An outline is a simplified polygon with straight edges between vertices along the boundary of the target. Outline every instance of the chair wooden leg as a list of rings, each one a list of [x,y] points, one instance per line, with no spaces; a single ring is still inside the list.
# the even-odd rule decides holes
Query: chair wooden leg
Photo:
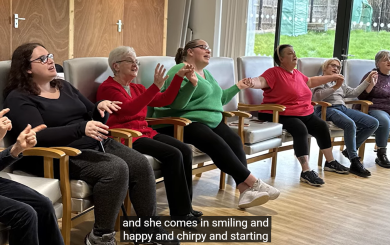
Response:
[[[343,151],[344,149],[344,145],[340,145],[340,151]],[[344,137],[342,137],[342,141],[344,141]]]
[[[359,158],[360,156],[362,162],[363,162],[365,153],[365,143],[363,143],[359,148],[358,152]]]
[[[198,169],[199,168],[204,166],[204,163],[199,163],[198,165]],[[199,173],[194,176],[198,177],[201,177],[202,175],[202,173]]]
[[[323,155],[322,151],[320,150],[319,149],[318,162],[318,166],[321,167],[322,167]]]
[[[131,212],[131,202],[129,196],[129,191],[127,191],[127,193],[126,197],[124,201],[125,208],[128,216],[130,216]],[[120,208],[116,221],[114,230],[117,232],[121,231],[120,230],[120,217],[124,215],[121,209]]]
[[[70,234],[72,225],[71,214],[72,211],[70,187],[69,174],[69,168],[68,170],[69,162],[69,156],[65,156],[60,159],[60,186],[62,195],[63,211],[62,224],[62,228],[61,233],[63,237],[65,245],[70,245]]]
[[[276,176],[277,160],[277,158],[278,148],[273,148],[275,149],[271,149],[270,152],[273,152],[272,160],[271,169],[271,176],[272,178]]]
[[[221,171],[220,178],[220,184],[219,188],[222,190],[226,189],[225,188],[226,182],[226,173],[225,173]]]
[[[62,223],[62,228],[61,232],[64,242],[65,245],[70,245],[70,240],[71,222],[71,210],[65,210],[64,208],[63,212]]]
[[[121,231],[120,230],[120,217],[124,215],[123,214],[122,210],[119,210],[119,211],[115,224],[114,230],[117,232]]]

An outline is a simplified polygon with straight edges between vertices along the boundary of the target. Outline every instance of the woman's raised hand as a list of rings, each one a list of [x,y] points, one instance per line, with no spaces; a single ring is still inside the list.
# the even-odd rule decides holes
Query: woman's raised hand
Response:
[[[189,64],[185,65],[187,66],[190,65],[190,69],[185,75],[190,82],[191,82],[194,87],[196,87],[198,82],[198,78],[196,74],[194,66],[193,66]]]
[[[241,80],[237,83],[237,87],[241,90],[242,89],[250,88],[254,86],[253,83],[252,79],[250,78],[245,78]]]
[[[89,121],[86,126],[85,131],[85,135],[99,141],[101,141],[108,138],[105,134],[108,134],[108,131],[106,131],[110,128],[108,126],[98,121]]]
[[[29,123],[26,128],[20,133],[17,139],[15,144],[12,146],[11,151],[11,155],[15,157],[16,157],[22,152],[30,148],[34,147],[37,143],[36,134],[47,127],[46,125],[42,124],[34,128],[33,129]]]
[[[12,128],[12,125],[11,120],[7,117],[5,116],[3,116],[11,110],[8,108],[7,108],[0,111],[0,139],[2,139],[6,134],[8,130],[9,132]]]
[[[104,117],[104,112],[106,111],[111,114],[114,112],[112,111],[117,111],[122,108],[119,105],[123,103],[119,101],[114,101],[104,100],[99,103],[97,107],[102,118]]]
[[[160,65],[160,63],[158,63],[155,69],[154,80],[154,84],[160,89],[161,89],[165,82],[168,78],[169,76],[167,75],[164,77],[166,70],[163,65]]]

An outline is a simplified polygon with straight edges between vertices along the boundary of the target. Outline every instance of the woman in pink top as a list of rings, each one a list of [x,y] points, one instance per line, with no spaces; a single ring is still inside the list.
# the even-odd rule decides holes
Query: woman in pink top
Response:
[[[319,186],[325,183],[314,170],[310,170],[308,162],[309,149],[308,138],[309,134],[316,138],[318,144],[325,156],[326,160],[324,170],[331,171],[338,173],[348,173],[348,169],[336,161],[333,157],[329,130],[326,122],[322,120],[314,114],[314,110],[311,104],[312,93],[309,89],[332,81],[342,83],[344,79],[342,75],[336,74],[329,76],[319,76],[309,78],[296,69],[297,59],[294,49],[291,45],[281,45],[275,50],[274,57],[274,61],[278,66],[266,70],[261,76],[250,79],[251,87],[264,90],[264,97],[263,104],[280,104],[286,106],[286,110],[280,113],[279,122],[283,124],[283,128],[287,130],[293,137],[293,145],[295,154],[302,166],[301,181],[305,182],[311,185]],[[260,111],[258,116],[259,120],[272,121],[272,111]]]

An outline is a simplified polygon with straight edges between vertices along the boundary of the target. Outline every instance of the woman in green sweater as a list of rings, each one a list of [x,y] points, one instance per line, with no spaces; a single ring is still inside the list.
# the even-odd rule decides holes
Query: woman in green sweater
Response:
[[[211,49],[205,41],[197,39],[188,42],[184,48],[179,48],[175,58],[177,65],[170,69],[168,73],[169,77],[163,86],[161,90],[164,91],[168,88],[175,74],[186,64],[191,64],[195,69],[196,74],[190,77],[190,80],[184,78],[179,92],[176,98],[172,104],[165,107],[155,108],[154,117],[183,117],[191,120],[193,122],[184,128],[184,142],[193,145],[211,157],[217,167],[234,178],[240,192],[239,205],[240,208],[246,208],[263,204],[269,200],[276,199],[280,193],[277,189],[265,183],[251,174],[247,168],[246,155],[243,150],[243,146],[241,140],[238,135],[231,130],[222,120],[223,105],[227,104],[241,89],[248,88],[246,80],[242,80],[226,90],[222,90],[211,74],[205,68],[209,63]],[[162,133],[173,135],[173,127],[165,127],[156,130]]]

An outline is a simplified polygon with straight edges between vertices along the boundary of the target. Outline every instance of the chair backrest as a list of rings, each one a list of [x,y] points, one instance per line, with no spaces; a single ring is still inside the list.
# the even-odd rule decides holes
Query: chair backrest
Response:
[[[211,59],[210,57],[209,65],[204,68],[209,71],[214,78],[218,83],[222,89],[226,89],[232,86],[236,83],[235,78],[234,64],[234,60],[232,58],[222,57],[212,57]],[[233,111],[237,110],[237,96],[236,96],[232,98],[232,99],[229,103],[224,106],[224,110],[227,111]]]
[[[174,65],[175,67],[176,63],[174,59],[174,57],[166,56],[140,56],[142,57],[137,57],[137,59],[140,63],[138,74],[138,75],[135,79],[134,83],[141,84],[148,88],[152,85],[154,81],[154,77],[155,69],[158,63],[160,63],[160,65],[164,65],[164,67],[168,72]]]
[[[265,71],[270,68],[274,67],[274,63],[273,58],[269,57],[255,56],[245,56],[237,58],[237,62],[238,80],[245,78],[253,77],[257,77],[261,75]],[[239,95],[239,99],[240,103],[251,104],[261,104],[263,100],[263,90],[259,89],[245,89],[240,91]]]
[[[299,58],[298,61],[297,67],[300,72],[309,77],[322,75],[322,64],[328,59],[326,58]]]
[[[3,95],[3,91],[7,83],[9,71],[10,71],[11,63],[10,59],[6,61],[0,61],[0,106],[2,109],[4,100]]]
[[[64,61],[64,71],[65,79],[69,82],[76,88],[86,97],[92,102],[96,102],[96,96],[97,90],[100,84],[104,82],[109,76],[113,76],[113,73],[108,64],[108,58],[104,57],[89,57],[85,58],[77,58]]]
[[[344,74],[347,85],[354,88],[358,86],[364,75],[370,71],[374,68],[375,68],[375,62],[376,61],[372,60],[371,60],[349,59],[351,60],[345,60],[344,63]]]
[[[9,60],[5,61],[0,61],[0,111],[3,107],[4,100],[3,93],[4,89],[7,83],[9,73],[11,65],[11,61]],[[5,147],[11,145],[11,142],[6,138],[2,140],[0,140],[0,147]]]

